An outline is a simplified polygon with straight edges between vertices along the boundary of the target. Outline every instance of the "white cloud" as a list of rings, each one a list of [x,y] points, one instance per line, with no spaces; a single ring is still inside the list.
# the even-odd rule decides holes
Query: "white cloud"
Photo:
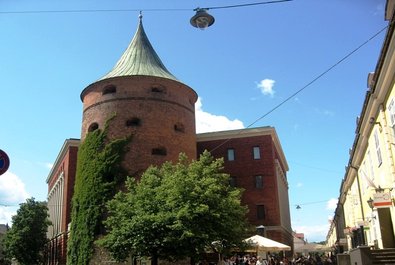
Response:
[[[24,202],[29,196],[25,189],[25,186],[18,176],[8,171],[0,176],[0,224],[11,223],[11,219],[13,215],[15,215],[20,203]]]
[[[261,91],[263,94],[264,95],[270,95],[272,97],[274,96],[275,92],[273,88],[275,81],[276,80],[268,79],[262,79],[257,85],[257,86]]]
[[[299,188],[303,186],[303,183],[299,182],[296,184],[297,189],[298,188]]]
[[[331,198],[327,203],[326,209],[331,210],[335,210],[337,206],[338,201],[339,200],[335,198]]]
[[[0,204],[9,205],[15,205],[25,201],[29,196],[30,195],[26,192],[24,183],[22,182],[18,176],[9,171],[4,174],[0,176]]]
[[[0,206],[0,224],[7,224],[11,225],[12,216],[15,215],[17,210],[15,209],[18,207],[8,207]]]
[[[294,230],[299,233],[304,233],[305,237],[308,241],[309,242],[316,242],[325,241],[326,239],[327,234],[329,230],[329,223],[327,223],[322,225],[298,226],[293,226],[293,230]]]
[[[219,116],[203,111],[202,106],[202,101],[199,97],[195,105],[196,127],[196,133],[210,132],[219,131],[225,130],[240,129],[244,128],[243,122],[237,119],[231,120],[224,116]]]

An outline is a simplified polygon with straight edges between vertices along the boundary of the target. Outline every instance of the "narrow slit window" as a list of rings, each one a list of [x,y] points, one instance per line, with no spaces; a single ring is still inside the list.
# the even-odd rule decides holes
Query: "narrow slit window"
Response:
[[[159,148],[153,148],[151,154],[154,155],[165,156],[167,155],[167,151],[166,148],[162,147],[157,147]]]
[[[141,120],[139,118],[135,117],[134,118],[128,119],[126,122],[126,126],[129,127],[137,127],[141,125]]]

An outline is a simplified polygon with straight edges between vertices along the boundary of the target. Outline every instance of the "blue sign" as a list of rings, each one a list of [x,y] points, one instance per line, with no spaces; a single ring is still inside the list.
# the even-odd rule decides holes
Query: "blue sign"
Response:
[[[4,174],[8,169],[10,164],[9,158],[7,154],[4,151],[0,149],[0,175]]]

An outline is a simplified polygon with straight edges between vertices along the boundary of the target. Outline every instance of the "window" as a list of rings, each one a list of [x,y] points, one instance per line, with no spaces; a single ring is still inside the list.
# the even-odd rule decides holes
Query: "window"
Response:
[[[263,205],[257,205],[257,220],[258,218],[260,220],[265,219],[265,206]]]
[[[89,126],[88,131],[88,132],[92,132],[98,129],[99,128],[98,123],[94,122],[96,123],[93,123]]]
[[[235,159],[235,150],[233,148],[229,148],[227,151],[227,157],[228,161],[234,161]]]
[[[237,178],[234,176],[230,176],[229,183],[230,186],[233,187],[237,187]]]
[[[260,175],[256,176],[255,177],[255,188],[261,189],[262,187],[263,189],[263,177]]]
[[[378,132],[377,129],[374,133],[374,137],[376,150],[378,162],[378,166],[380,166],[382,163],[382,158],[381,154],[379,138]]]
[[[174,130],[177,132],[185,132],[185,129],[183,124],[181,123],[176,123],[174,126]]]
[[[256,160],[261,158],[260,154],[260,150],[259,146],[255,146],[254,148],[253,146],[253,158]]]
[[[111,94],[116,93],[116,86],[112,85],[110,85],[106,86],[103,90],[102,95]]]
[[[151,88],[151,92],[158,93],[166,93],[166,88],[162,86],[152,86]]]
[[[135,117],[133,118],[132,118],[126,121],[126,126],[129,127],[136,127],[141,125],[141,120],[139,118]]]
[[[392,99],[389,104],[388,107],[389,114],[390,118],[390,125],[392,128],[393,137],[395,140],[395,104],[394,99]]]
[[[154,155],[165,156],[167,155],[167,151],[166,148],[162,147],[158,147],[160,148],[153,148],[151,154]]]

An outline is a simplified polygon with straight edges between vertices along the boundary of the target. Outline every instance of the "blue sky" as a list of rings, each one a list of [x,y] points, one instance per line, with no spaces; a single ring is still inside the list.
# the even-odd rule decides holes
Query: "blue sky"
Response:
[[[8,206],[0,206],[0,223],[9,222],[19,203],[32,196],[39,200],[45,200],[47,191],[46,179],[65,138],[80,138],[82,114],[81,91],[111,70],[131,40],[137,27],[139,10],[143,10],[143,25],[152,45],[170,72],[198,93],[197,124],[199,132],[205,131],[247,127],[261,117],[252,127],[272,126],[276,129],[290,168],[288,175],[292,226],[297,232],[304,233],[309,241],[324,241],[329,227],[328,219],[332,216],[355,134],[356,118],[360,113],[367,88],[367,75],[375,69],[385,35],[384,31],[276,110],[267,115],[271,110],[294,93],[304,87],[386,26],[384,18],[385,0],[296,0],[282,3],[245,7],[208,10],[216,19],[213,26],[203,31],[192,27],[189,23],[195,7],[212,7],[253,3],[254,1],[235,0],[187,1],[176,0],[124,1],[92,0],[82,1],[6,0],[0,2],[0,111],[0,148],[8,153],[11,163],[9,171],[0,177],[0,204]],[[41,11],[112,10],[105,12],[43,12]]]

